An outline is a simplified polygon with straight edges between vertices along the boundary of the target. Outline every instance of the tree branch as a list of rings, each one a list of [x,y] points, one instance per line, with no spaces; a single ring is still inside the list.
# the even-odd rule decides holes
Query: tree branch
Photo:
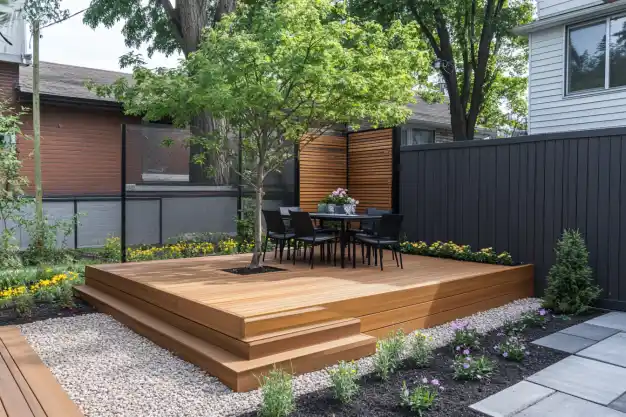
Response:
[[[169,20],[171,26],[172,34],[176,40],[179,44],[181,49],[184,51],[186,50],[186,44],[183,37],[181,25],[178,11],[173,7],[169,0],[158,0],[158,4],[160,4],[168,16]]]
[[[424,22],[424,21],[419,14],[416,4],[416,0],[410,0],[409,7],[416,20],[426,36],[433,49],[435,53],[438,58],[442,58],[441,55],[441,50],[433,34]]]

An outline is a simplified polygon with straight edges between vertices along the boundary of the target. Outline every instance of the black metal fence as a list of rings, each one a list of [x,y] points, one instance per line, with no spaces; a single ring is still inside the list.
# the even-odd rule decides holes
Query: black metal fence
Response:
[[[405,230],[409,238],[431,242],[437,240],[468,244],[475,248],[493,247],[497,251],[509,251],[515,260],[535,264],[536,291],[540,294],[545,287],[547,273],[555,258],[554,245],[565,228],[579,229],[585,237],[590,254],[590,261],[598,283],[603,290],[601,306],[626,310],[626,128],[592,131],[539,135],[521,138],[403,147],[400,156],[400,212],[405,214]]]

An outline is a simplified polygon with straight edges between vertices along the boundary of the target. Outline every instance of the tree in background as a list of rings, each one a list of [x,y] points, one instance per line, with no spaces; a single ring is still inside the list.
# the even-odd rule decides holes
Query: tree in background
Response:
[[[84,22],[92,28],[102,25],[110,28],[121,20],[125,22],[122,30],[127,47],[136,48],[148,43],[148,55],[152,56],[154,52],[161,52],[168,56],[177,53],[182,53],[184,57],[197,50],[201,41],[202,31],[206,28],[214,27],[225,15],[235,9],[236,0],[175,0],[175,7],[170,0],[92,0],[84,16]],[[207,111],[195,115],[190,124],[191,134],[198,137],[209,135],[217,128],[218,121]],[[214,181],[218,184],[225,184],[229,178],[229,164],[212,153],[210,163],[216,167],[213,173]],[[120,66],[131,67],[141,62],[141,57],[131,52],[120,58]],[[203,168],[190,161],[190,178],[192,182],[201,181],[204,177]],[[203,150],[197,146],[191,146],[191,159]]]
[[[484,127],[505,127],[509,130],[524,128],[525,118],[526,72],[528,59],[527,38],[514,36],[510,31],[515,27],[532,21],[533,0],[348,0],[352,14],[369,19],[375,19],[386,26],[397,19],[416,22],[419,26],[422,38],[429,44],[435,59],[436,70],[445,82],[451,117],[451,125],[455,141],[473,140],[477,125]],[[427,101],[444,99],[434,90],[423,84],[420,92]]]
[[[30,26],[33,39],[33,61],[32,65],[33,75],[33,106],[32,110],[33,118],[33,129],[35,181],[35,207],[36,235],[31,237],[36,241],[35,246],[41,247],[44,245],[43,241],[44,231],[43,198],[41,156],[40,96],[39,45],[41,26],[60,20],[66,19],[69,15],[69,11],[60,9],[60,0],[27,0],[23,9],[25,17]]]
[[[244,165],[249,168],[238,174],[255,190],[254,252],[250,267],[255,269],[261,265],[261,211],[264,192],[263,181],[269,173],[280,170],[285,161],[293,157],[295,145],[302,146],[337,125],[357,125],[364,120],[376,125],[392,126],[404,122],[410,113],[405,105],[413,100],[417,73],[428,70],[429,63],[427,48],[417,35],[417,25],[391,24],[386,31],[375,22],[356,23],[348,17],[343,6],[331,0],[260,0],[250,4],[244,4],[209,31],[197,52],[189,55],[177,68],[152,71],[142,67],[135,68],[133,86],[121,79],[101,92],[113,95],[123,102],[127,112],[153,120],[168,116],[179,126],[185,125],[206,110],[225,122],[199,143],[206,150],[221,148],[232,137],[241,131]]]

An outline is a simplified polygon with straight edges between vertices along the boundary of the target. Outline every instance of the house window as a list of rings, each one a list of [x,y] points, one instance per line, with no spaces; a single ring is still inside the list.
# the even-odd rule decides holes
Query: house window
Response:
[[[434,130],[429,130],[411,127],[403,127],[401,135],[401,146],[407,146],[427,144],[434,143]]]
[[[16,143],[16,140],[15,135],[9,134],[0,134],[0,148],[2,148],[15,147]]]
[[[567,66],[566,89],[567,93],[574,93],[592,90],[601,90],[616,87],[626,86],[626,73],[623,69],[626,65],[626,16],[610,17],[595,22],[569,27],[567,33]]]

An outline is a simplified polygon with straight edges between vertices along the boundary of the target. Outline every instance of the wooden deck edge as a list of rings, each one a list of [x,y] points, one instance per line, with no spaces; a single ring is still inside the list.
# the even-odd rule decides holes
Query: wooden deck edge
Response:
[[[0,338],[30,389],[40,405],[48,417],[84,417],[78,407],[74,404],[47,367],[43,363],[17,328],[12,327],[8,328],[0,328]]]

